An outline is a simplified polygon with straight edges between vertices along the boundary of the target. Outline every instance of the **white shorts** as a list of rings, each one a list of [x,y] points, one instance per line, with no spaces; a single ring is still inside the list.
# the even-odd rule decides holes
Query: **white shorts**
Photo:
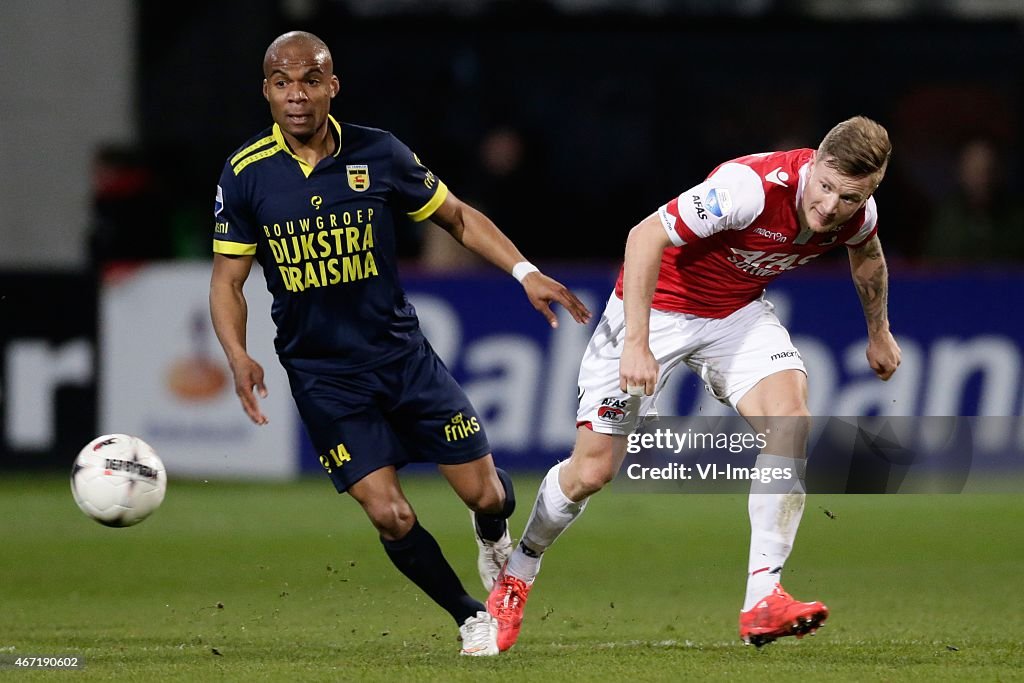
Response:
[[[625,330],[623,302],[613,292],[584,354],[578,380],[579,403],[576,425],[588,423],[598,433],[627,435],[633,432],[644,417],[656,415],[655,402],[671,374],[680,363],[684,363],[702,378],[708,392],[721,402],[735,408],[744,395],[762,379],[783,370],[796,369],[806,373],[805,366],[788,333],[774,313],[774,306],[763,296],[722,319],[705,318],[689,314],[651,310],[650,323],[650,348],[660,366],[658,381],[653,396],[632,397],[620,390],[619,365]]]

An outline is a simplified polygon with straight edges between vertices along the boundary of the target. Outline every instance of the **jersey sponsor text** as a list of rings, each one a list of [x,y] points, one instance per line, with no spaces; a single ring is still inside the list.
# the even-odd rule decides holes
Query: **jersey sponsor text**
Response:
[[[374,236],[372,222],[373,208],[334,214],[320,215],[263,226],[271,254],[280,271],[285,287],[289,292],[299,292],[308,289],[365,279],[379,274],[373,254]]]
[[[743,250],[733,247],[728,260],[745,273],[761,277],[773,277],[804,264],[816,258],[819,254],[807,254],[803,255],[780,252],[768,252],[756,250]]]

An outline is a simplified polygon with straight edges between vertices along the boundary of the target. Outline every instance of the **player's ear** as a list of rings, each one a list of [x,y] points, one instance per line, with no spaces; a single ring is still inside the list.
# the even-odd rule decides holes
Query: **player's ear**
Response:
[[[336,75],[332,74],[331,79],[331,98],[335,97],[340,90],[340,82]]]
[[[262,93],[265,99],[269,100],[269,87],[268,80],[265,78],[262,83]]]

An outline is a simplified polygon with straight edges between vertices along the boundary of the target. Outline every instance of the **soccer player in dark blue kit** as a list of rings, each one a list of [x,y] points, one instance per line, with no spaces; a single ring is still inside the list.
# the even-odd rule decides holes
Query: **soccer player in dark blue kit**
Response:
[[[275,124],[249,140],[228,158],[217,188],[210,301],[213,324],[232,371],[237,395],[253,423],[266,424],[257,396],[267,396],[262,367],[245,351],[247,304],[242,290],[254,258],[260,262],[273,302],[271,314],[277,329],[275,345],[304,425],[334,486],[356,499],[378,531],[386,552],[397,568],[453,616],[460,629],[463,655],[497,655],[496,624],[482,603],[468,595],[433,537],[420,523],[400,487],[396,469],[411,461],[433,461],[474,515],[481,577],[488,591],[512,548],[506,521],[515,506],[510,478],[495,466],[480,417],[420,331],[418,320],[400,285],[397,268],[395,220],[401,213],[417,221],[430,218],[463,246],[519,279],[531,304],[557,327],[551,303],[562,304],[578,323],[588,322],[591,313],[573,293],[532,266],[489,218],[460,200],[401,142],[387,131],[337,122],[330,114],[330,103],[340,89],[328,47],[312,33],[289,32],[275,39],[265,52],[263,90]]]

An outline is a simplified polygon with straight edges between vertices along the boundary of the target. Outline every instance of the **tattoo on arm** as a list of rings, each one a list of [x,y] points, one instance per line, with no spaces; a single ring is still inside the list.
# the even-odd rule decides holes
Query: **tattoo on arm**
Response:
[[[887,306],[887,297],[888,289],[886,264],[879,240],[876,236],[856,252],[853,275],[855,285],[865,316],[869,333],[884,329],[888,325]]]

